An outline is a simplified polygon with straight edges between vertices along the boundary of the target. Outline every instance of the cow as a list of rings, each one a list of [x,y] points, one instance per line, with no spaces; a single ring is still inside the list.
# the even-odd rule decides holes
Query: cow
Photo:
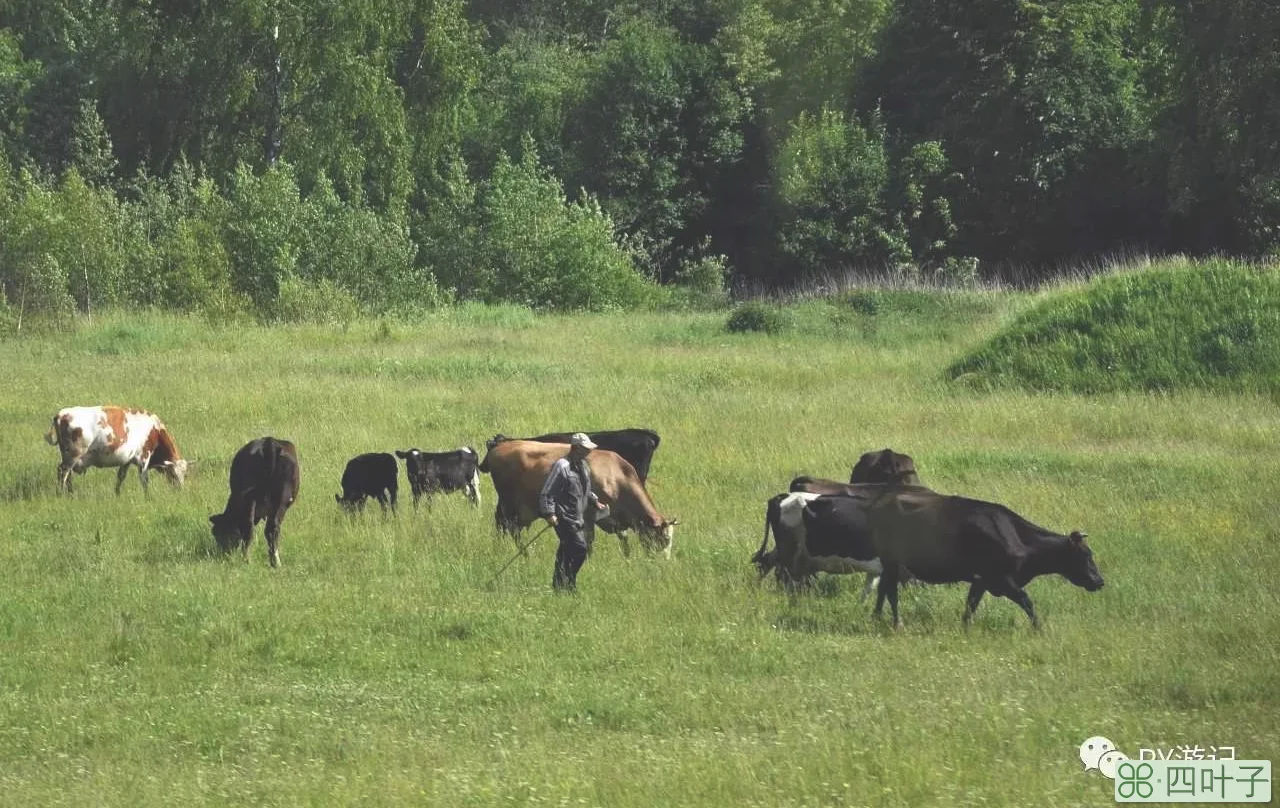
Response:
[[[416,448],[396,451],[396,455],[405,461],[406,473],[411,485],[414,508],[418,507],[420,498],[425,495],[429,509],[433,495],[438,492],[447,493],[463,489],[473,505],[478,507],[480,503],[478,454],[473,447],[463,447],[453,451],[433,453],[423,452]]]
[[[773,569],[781,583],[790,588],[807,587],[817,572],[841,574],[863,571],[866,575],[861,600],[865,600],[882,568],[869,534],[865,502],[846,495],[823,495],[801,492],[776,495],[768,501],[762,547],[752,559],[763,576]],[[770,529],[778,545],[774,554],[766,553]]]
[[[913,460],[910,456],[887,449],[864,453],[852,469],[849,483],[843,483],[833,480],[808,476],[797,477],[791,481],[789,488],[791,492],[804,492],[823,495],[851,493],[856,485],[871,483],[894,483],[904,485],[921,485]]]
[[[642,483],[647,481],[652,458],[661,441],[659,435],[651,430],[638,428],[584,433],[600,448],[614,452],[629,462],[635,470]],[[568,444],[571,436],[575,432],[559,432],[521,439],[546,443]],[[488,450],[498,443],[513,439],[499,433],[485,443]],[[480,471],[488,471],[484,467]]]
[[[230,493],[223,512],[209,516],[213,535],[222,551],[229,552],[239,543],[247,563],[255,524],[264,520],[270,567],[279,567],[279,535],[281,523],[299,493],[300,469],[294,444],[289,441],[263,437],[249,442],[240,449],[233,458],[230,470]]]
[[[148,493],[148,475],[151,468],[160,471],[176,488],[181,488],[191,464],[182,457],[172,436],[158,416],[144,410],[111,405],[63,408],[53,418],[51,427],[45,438],[48,443],[59,447],[62,457],[57,469],[59,491],[72,493],[71,473],[83,474],[88,467],[119,467],[115,492],[119,496],[130,466],[136,466],[144,493]]]
[[[864,453],[852,469],[849,482],[853,484],[868,483],[895,483],[903,485],[921,485],[913,460],[909,455],[898,453],[889,448],[883,450]]]
[[[1105,585],[1082,531],[1064,535],[1037,526],[1003,505],[955,496],[942,495],[924,488],[894,488],[872,499],[867,510],[873,544],[884,568],[878,588],[875,616],[880,616],[886,597],[891,606],[895,628],[901,625],[896,602],[900,567],[905,567],[921,581],[936,583],[968,582],[970,587],[961,624],[967,627],[985,592],[1015,601],[1027,615],[1035,629],[1040,623],[1024,587],[1039,575],[1058,574],[1089,592],[1100,590]]]
[[[387,453],[366,453],[351,459],[347,464],[341,479],[342,493],[334,496],[337,503],[348,512],[363,511],[366,498],[374,498],[379,502],[385,515],[389,501],[391,512],[395,513],[397,498],[399,468],[394,456]]]
[[[493,444],[480,467],[491,475],[498,497],[496,519],[500,528],[516,535],[539,517],[538,496],[554,461],[569,454],[570,445],[518,440],[506,440]],[[679,519],[667,519],[656,508],[637,472],[624,458],[609,450],[595,449],[586,456],[592,480],[592,489],[620,530],[636,529],[647,552],[659,552],[669,559],[674,527]],[[618,532],[624,555],[629,555],[630,547],[624,534]],[[588,520],[586,531],[589,544],[593,537],[594,520]]]

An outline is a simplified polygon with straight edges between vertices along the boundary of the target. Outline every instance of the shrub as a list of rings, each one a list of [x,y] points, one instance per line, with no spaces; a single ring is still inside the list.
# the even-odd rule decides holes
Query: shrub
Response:
[[[470,292],[485,302],[511,302],[533,307],[567,310],[594,310],[638,307],[653,297],[652,286],[636,269],[631,257],[616,242],[613,223],[594,198],[586,195],[578,202],[567,203],[559,182],[539,165],[531,142],[526,142],[524,156],[517,164],[502,153],[480,201],[480,264],[472,274]]]
[[[293,323],[312,323],[339,326],[345,330],[360,314],[360,305],[351,293],[329,280],[307,282],[293,276],[287,276],[280,281],[278,295],[271,308],[271,318],[278,322]]]
[[[1252,390],[1280,390],[1280,269],[1251,267],[1224,259],[1201,264],[1183,264],[1104,277],[1082,288],[1054,294],[946,371],[950,377],[981,384],[1009,384],[1039,389],[1090,393],[1128,389],[1155,390],[1194,387]]]
[[[757,301],[753,301],[738,305],[729,316],[726,326],[729,331],[735,333],[752,332],[779,333],[789,328],[791,324],[791,319],[786,311],[778,307]]]

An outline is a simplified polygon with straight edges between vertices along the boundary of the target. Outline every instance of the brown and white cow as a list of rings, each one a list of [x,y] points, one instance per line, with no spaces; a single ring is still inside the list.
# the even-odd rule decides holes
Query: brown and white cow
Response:
[[[149,469],[159,470],[177,487],[182,487],[190,463],[182,458],[171,434],[157,416],[144,410],[107,405],[63,408],[54,416],[51,428],[45,437],[47,442],[60,448],[61,458],[57,471],[60,491],[72,492],[71,473],[83,474],[88,467],[119,467],[115,492],[119,494],[130,466],[137,466],[143,490],[147,491]]]
[[[498,495],[498,504],[495,517],[500,527],[515,534],[538,519],[538,496],[554,462],[569,453],[570,445],[518,440],[507,440],[496,444],[489,450],[480,468],[490,474]],[[620,529],[636,529],[644,547],[669,557],[674,527],[679,520],[665,518],[656,508],[633,466],[619,455],[608,450],[594,449],[587,456],[593,491],[602,504],[609,508],[609,516]],[[630,554],[625,535],[619,532],[624,554]],[[588,521],[588,541],[594,525]]]

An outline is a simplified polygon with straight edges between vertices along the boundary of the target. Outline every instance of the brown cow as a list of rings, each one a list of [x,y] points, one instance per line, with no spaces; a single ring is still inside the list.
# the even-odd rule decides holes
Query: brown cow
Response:
[[[267,540],[270,566],[279,567],[279,530],[285,514],[297,497],[300,479],[300,469],[294,444],[288,441],[265,437],[251,441],[240,449],[233,459],[230,471],[230,494],[223,513],[209,516],[213,534],[223,552],[228,552],[239,544],[247,562],[254,526],[266,519],[265,535]]]
[[[144,410],[108,405],[63,408],[54,417],[45,441],[60,448],[61,458],[58,468],[59,491],[70,493],[72,489],[71,473],[83,474],[88,467],[119,467],[115,492],[119,494],[130,466],[137,466],[143,490],[148,491],[148,473],[152,468],[160,471],[177,487],[181,488],[190,464],[180,454],[171,434],[157,416]]]
[[[493,444],[481,465],[491,476],[499,499],[495,516],[501,528],[517,533],[538,519],[538,497],[553,463],[569,453],[569,445],[517,440],[508,440]],[[668,520],[658,511],[635,470],[624,458],[609,450],[595,449],[587,455],[593,491],[602,504],[609,507],[610,517],[623,529],[636,529],[646,550],[669,556],[676,519]],[[624,555],[629,555],[630,549],[625,535],[619,533]],[[587,539],[591,542],[594,526],[593,521],[587,521]]]

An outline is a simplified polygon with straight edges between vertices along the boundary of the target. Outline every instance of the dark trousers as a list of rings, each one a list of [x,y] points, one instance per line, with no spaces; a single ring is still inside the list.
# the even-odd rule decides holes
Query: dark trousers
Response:
[[[553,576],[553,589],[571,591],[576,590],[576,575],[587,558],[588,550],[583,528],[571,526],[561,521],[556,524],[555,531],[559,539],[559,546],[557,551]]]

